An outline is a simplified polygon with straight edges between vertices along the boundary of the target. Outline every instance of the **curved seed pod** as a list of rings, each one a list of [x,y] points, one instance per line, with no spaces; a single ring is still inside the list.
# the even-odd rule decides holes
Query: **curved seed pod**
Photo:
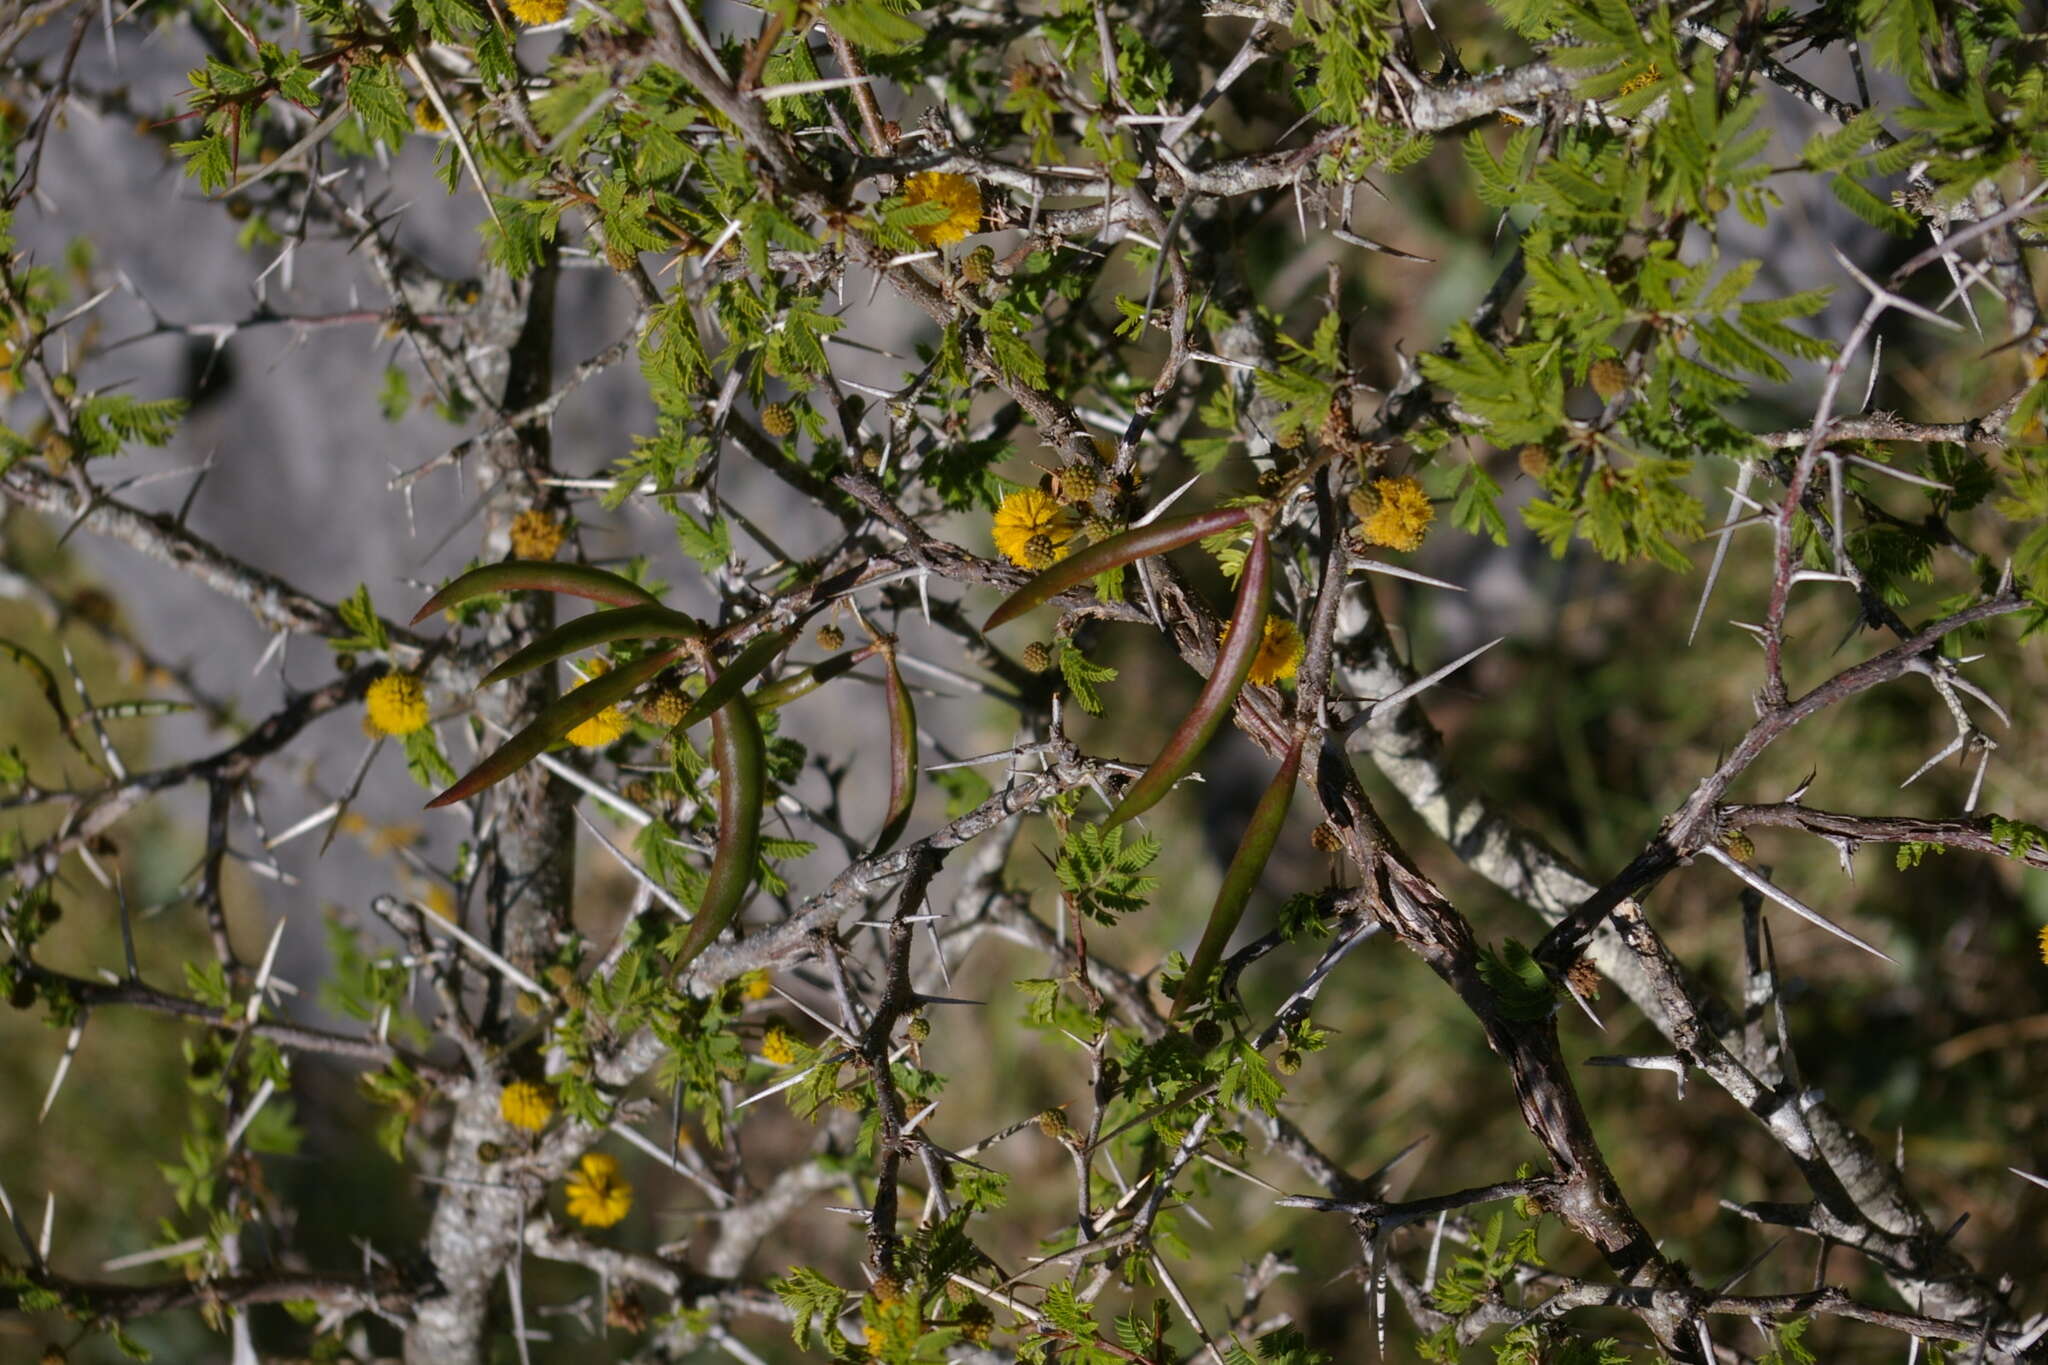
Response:
[[[659,605],[642,605],[594,612],[551,630],[505,659],[481,680],[480,686],[497,682],[575,653],[618,640],[649,638],[691,638],[703,635],[705,626],[687,615]]]
[[[579,725],[628,697],[638,688],[680,657],[680,649],[672,649],[615,669],[568,692],[542,710],[535,719],[453,785],[426,804],[429,810],[461,801],[511,775]]]
[[[437,592],[419,609],[410,624],[416,625],[431,614],[483,596],[514,590],[541,590],[582,597],[619,606],[659,605],[658,599],[642,587],[621,576],[589,565],[519,560],[510,560],[478,567],[457,577]]]
[[[707,685],[706,689],[671,730],[672,734],[684,733],[709,715],[713,715],[739,694],[742,688],[767,667],[774,657],[788,647],[796,632],[795,626],[758,635]]]
[[[718,840],[704,890],[687,935],[670,969],[671,979],[716,939],[744,908],[757,863],[764,786],[765,746],[757,715],[746,698],[735,697],[713,714],[711,757],[717,775]]]
[[[1245,681],[1262,642],[1270,592],[1271,567],[1266,534],[1255,534],[1242,574],[1226,640],[1220,645],[1209,676],[1194,706],[1147,770],[1127,788],[1122,798],[1103,825],[1105,831],[1137,815],[1158,802],[1192,768],[1228,715]]]
[[[1044,602],[1103,573],[1143,558],[1166,552],[1245,523],[1251,519],[1252,507],[1218,509],[1183,517],[1167,519],[1117,534],[1087,547],[1049,567],[1004,601],[981,627],[985,634]]]
[[[887,816],[872,853],[885,853],[902,834],[914,805],[917,764],[916,718],[911,695],[904,683],[893,646],[882,650],[886,671],[884,684],[889,718],[890,768],[890,796]]]
[[[855,667],[880,651],[878,645],[872,644],[832,656],[800,672],[761,687],[749,699],[757,712],[769,711],[804,697]]]
[[[1175,1017],[1201,996],[1235,930],[1282,831],[1291,804],[1299,768],[1303,741],[1298,736],[1285,755],[1281,768],[1256,805],[1246,831],[1228,867],[1201,938],[1176,995],[1169,1018]]]

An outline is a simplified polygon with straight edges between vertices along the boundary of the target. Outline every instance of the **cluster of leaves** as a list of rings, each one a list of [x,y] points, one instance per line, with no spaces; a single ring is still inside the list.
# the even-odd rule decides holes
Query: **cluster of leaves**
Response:
[[[1615,101],[1621,106],[1689,91],[1645,136],[1623,137],[1596,126],[1569,130],[1541,157],[1535,127],[1515,129],[1497,153],[1480,131],[1467,135],[1465,158],[1481,200],[1504,210],[1534,210],[1521,244],[1530,284],[1517,333],[1495,344],[1463,324],[1452,331],[1452,354],[1424,356],[1423,371],[1452,398],[1457,427],[1503,447],[1541,449],[1540,497],[1522,515],[1556,555],[1580,537],[1610,561],[1648,559],[1675,569],[1690,568],[1689,545],[1702,531],[1703,512],[1687,476],[1695,460],[1753,457],[1760,447],[1727,410],[1748,401],[1754,382],[1783,383],[1792,376],[1786,362],[1828,359],[1833,346],[1787,325],[1822,308],[1825,291],[1806,291],[1774,299],[1745,299],[1762,262],[1752,259],[1723,270],[1717,257],[1686,263],[1670,226],[1695,213],[1711,218],[1730,199],[1752,217],[1761,215],[1763,129],[1754,129],[1756,96],[1716,105],[1718,86],[1704,57],[1684,82],[1668,26],[1648,37],[1620,38],[1602,60],[1619,64],[1590,83],[1604,93],[1627,69],[1650,82]],[[1506,540],[1492,479],[1463,474],[1452,516],[1462,528]]]

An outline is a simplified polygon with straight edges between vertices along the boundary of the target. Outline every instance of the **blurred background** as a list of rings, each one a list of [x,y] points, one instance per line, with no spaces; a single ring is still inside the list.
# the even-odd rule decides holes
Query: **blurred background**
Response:
[[[100,348],[91,383],[194,404],[174,445],[123,459],[124,500],[187,515],[197,534],[329,601],[364,583],[391,619],[476,553],[475,487],[453,470],[422,481],[409,502],[386,484],[464,434],[413,402],[382,412],[387,370],[409,368],[395,340],[347,314],[385,302],[365,262],[333,242],[305,244],[285,275],[273,247],[200,196],[164,153],[181,89],[203,50],[179,19],[90,41],[18,238],[38,262],[63,263],[74,302],[114,287],[89,324]],[[2006,1172],[2048,1168],[2040,1073],[2048,1050],[2048,971],[2035,947],[2048,889],[2007,861],[1950,854],[1900,872],[1888,847],[1859,852],[1850,878],[1824,842],[1758,830],[1758,857],[1778,882],[1898,958],[1892,969],[1785,915],[1771,916],[1800,1066],[1881,1149],[1900,1141],[1912,1186],[1974,1264],[2013,1275],[2021,1304],[2041,1309],[2048,1194]],[[1710,544],[1687,575],[1550,556],[1511,515],[1507,549],[1439,525],[1414,564],[1470,592],[1375,583],[1419,672],[1499,634],[1508,640],[1429,698],[1454,768],[1600,879],[1627,860],[1750,721],[1759,654],[1733,620],[1761,619],[1764,532],[1739,541],[1696,641],[1685,644]],[[0,635],[54,662],[68,647],[95,700],[201,695],[217,709],[111,725],[131,770],[206,753],[335,669],[324,645],[273,642],[240,607],[121,548],[9,508],[0,524]],[[181,1027],[117,1010],[91,1015],[66,1086],[38,1118],[67,1036],[11,1009],[0,1013],[0,1181],[33,1228],[53,1200],[55,1261],[71,1275],[191,1234],[164,1174],[194,1113]],[[1395,1188],[1418,1194],[1489,1182],[1540,1156],[1469,1016],[1417,960],[1381,938],[1348,958],[1314,1012],[1334,1038],[1290,1085],[1289,1115],[1354,1173],[1373,1169],[1418,1138]],[[1362,209],[1356,230],[1432,261],[1408,263],[1301,236],[1283,196],[1244,261],[1259,298],[1305,332],[1336,259],[1361,375],[1382,385],[1472,307],[1504,259],[1493,214],[1472,197],[1450,141]],[[1734,1272],[1771,1242],[1720,1202],[1804,1197],[1804,1184],[1757,1124],[1702,1079],[1678,1098],[1666,1073],[1580,1068],[1580,1091],[1639,1215],[1707,1283]],[[385,943],[366,907],[377,893],[427,894],[399,851],[445,863],[461,826],[420,812],[423,796],[387,745],[331,848],[310,835],[269,853],[239,816],[226,898],[236,944],[253,955],[284,920],[280,974],[299,989],[293,1011],[341,1027],[320,998],[329,918]],[[297,1064],[288,1109],[297,1147],[260,1160],[299,1222],[282,1232],[311,1266],[354,1267],[366,1245],[397,1253],[423,1228],[430,1194],[382,1151],[351,1067],[309,1056]],[[1355,1239],[1341,1221],[1274,1209],[1269,1190],[1198,1176],[1192,1205],[1169,1216],[1193,1254],[1176,1272],[1197,1304],[1235,1307],[1242,1268],[1275,1251],[1296,1264],[1265,1296],[1340,1360],[1362,1359],[1370,1341]],[[1917,678],[1877,691],[1794,732],[1750,772],[1736,798],[1776,800],[1811,777],[1810,802],[1829,809],[1936,816],[1960,811],[1971,773],[1951,763],[1896,789],[1952,732],[1935,693]],[[932,1135],[956,1150],[1045,1107],[1087,1103],[1070,1042],[1018,1024],[1013,979],[1044,974],[1044,962],[988,939],[955,972],[955,992],[995,1006],[949,1016],[925,1063],[952,1078]],[[1154,910],[1091,936],[1092,950],[1138,971],[1191,944],[1267,764],[1234,733],[1152,823],[1168,844]],[[186,793],[145,806],[104,852],[135,912],[144,978],[177,989],[185,960],[211,956],[182,886],[197,862],[200,812]],[[1840,337],[1862,302],[1827,253],[1834,243],[1874,275],[1913,249],[1881,237],[1822,194],[1788,203],[1762,233],[1731,221],[1721,250],[1766,261],[1758,292],[1839,286],[1813,330]],[[1938,422],[1986,412],[2018,383],[2015,363],[1980,358],[2001,333],[1995,301],[1979,293],[1988,338],[1946,342],[1911,322],[1890,326],[1872,406]],[[2041,650],[1994,629],[1970,675],[2010,710],[1979,808],[2044,822]],[[1068,713],[1083,746],[1109,735],[1123,757],[1148,752],[1199,684],[1146,634],[1102,631],[1090,651],[1122,671],[1100,721]],[[441,191],[423,135],[375,183],[408,248],[453,280],[475,268],[477,199]],[[990,1255],[1013,1266],[1065,1227],[1072,1197],[1067,1153],[1030,1127],[983,1158],[1013,1177],[1011,1211],[989,1221]],[[1647,909],[1676,951],[1726,993],[1742,967],[1735,882],[1706,865],[1668,878]],[[368,746],[355,711],[329,717],[263,773],[260,812],[274,834],[339,794]],[[653,419],[629,365],[571,395],[553,427],[560,473],[600,479]],[[1369,769],[1363,775],[1390,824],[1487,939],[1538,936],[1534,917],[1464,871]],[[586,556],[649,555],[685,610],[709,603],[658,507],[601,508],[579,503]],[[114,900],[71,859],[45,961],[83,975],[120,965]],[[0,664],[0,746],[17,745],[44,786],[92,781],[21,674]],[[1016,713],[966,689],[936,684],[919,705],[931,752],[978,754],[1012,742]],[[557,366],[573,365],[627,332],[632,314],[605,270],[566,270]],[[1885,643],[1845,634],[1852,604],[1815,587],[1793,611],[1794,691]],[[645,1250],[703,1227],[693,1188],[621,1149],[640,1202],[611,1238]],[[816,752],[853,760],[853,783],[885,782],[874,706],[793,707],[785,725]],[[810,1212],[761,1250],[755,1273],[802,1261],[855,1284],[860,1237],[844,1216]],[[1791,1239],[1749,1275],[1748,1292],[1805,1288],[1821,1273],[1881,1303],[1890,1293],[1852,1258]],[[1338,871],[1310,847],[1304,801],[1246,926],[1262,933],[1288,893],[1322,889]],[[788,545],[818,544],[831,522],[745,467],[725,496]],[[899,356],[929,336],[907,310],[848,281],[849,335]],[[1568,1057],[1664,1050],[1611,990],[1602,1033],[1573,1012],[1562,1021]],[[607,854],[585,847],[577,921],[605,943],[632,891]],[[809,1141],[806,1126],[769,1104],[752,1111],[741,1144],[762,1182]],[[187,1314],[134,1326],[161,1361],[225,1360],[225,1341]],[[632,1339],[541,1316],[537,1361],[625,1357]],[[1315,960],[1304,945],[1272,954],[1242,979],[1254,1018],[1266,1017]],[[1895,1359],[1895,1338],[1825,1322],[1808,1339],[1824,1360]],[[960,649],[899,597],[891,614],[910,651],[970,673]],[[1812,403],[1811,370],[1743,416],[1755,430],[1801,424]],[[1056,834],[1031,820],[1009,865],[1019,884],[1045,887]],[[61,1322],[0,1319],[0,1359],[32,1359]],[[532,1264],[530,1306],[589,1294],[587,1274]],[[1788,161],[1818,116],[1773,91],[1769,107]],[[1453,448],[1440,468],[1482,459],[1516,501],[1526,497],[1510,453]],[[894,383],[901,363],[843,347],[833,357],[853,377]],[[735,1324],[763,1360],[797,1359],[777,1324]],[[1702,462],[1695,488],[1718,520],[1734,467]],[[1282,1190],[1306,1191],[1304,1179],[1254,1144],[1246,1164]],[[53,821],[35,808],[0,810],[0,826],[32,845]],[[1973,581],[1958,561],[1936,564],[1916,608]],[[2012,530],[1986,508],[1965,538],[1995,558]],[[258,1339],[289,1356],[305,1332],[266,1308]],[[1553,1224],[1542,1245],[1568,1271],[1595,1267]],[[1875,487],[1900,516],[1925,515],[1916,489]],[[963,518],[943,533],[985,552],[986,521]],[[17,64],[50,61],[60,33],[24,46]],[[1169,452],[1153,483],[1169,489],[1192,471]],[[1843,72],[1813,60],[1802,72],[1844,90]],[[1035,479],[1028,442],[1001,472]],[[33,399],[16,394],[7,421],[27,430]],[[1408,1323],[1396,1309],[1394,1359],[1407,1359]],[[796,875],[835,872],[828,847]],[[932,791],[915,823],[944,818]],[[91,1341],[73,1359],[117,1359]],[[304,322],[255,321],[261,306]]]

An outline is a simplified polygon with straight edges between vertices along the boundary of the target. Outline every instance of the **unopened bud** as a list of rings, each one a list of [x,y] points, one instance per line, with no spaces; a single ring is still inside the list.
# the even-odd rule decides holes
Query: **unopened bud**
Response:
[[[1612,402],[1628,388],[1628,374],[1625,366],[1618,360],[1608,358],[1595,361],[1589,369],[1588,380],[1595,392],[1603,402]]]

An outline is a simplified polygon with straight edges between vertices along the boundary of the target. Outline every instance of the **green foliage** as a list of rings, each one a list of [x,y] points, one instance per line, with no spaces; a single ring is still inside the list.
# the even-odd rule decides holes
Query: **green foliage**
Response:
[[[2038,850],[2048,850],[2048,831],[2037,825],[1993,814],[1989,817],[1992,841],[2010,858],[2023,861],[2029,853]]]
[[[336,603],[336,611],[349,634],[329,638],[330,647],[337,653],[364,651],[382,653],[390,648],[388,632],[371,599],[367,584],[360,584],[354,593]]]
[[[1362,118],[1383,59],[1390,53],[1396,28],[1394,7],[1379,0],[1307,0],[1295,7],[1292,26],[1296,36],[1305,40],[1300,83],[1305,109],[1334,124],[1356,123]]]
[[[1458,1315],[1468,1311],[1497,1292],[1502,1283],[1511,1279],[1519,1266],[1525,1263],[1541,1267],[1543,1262],[1537,1246],[1538,1228],[1535,1222],[1523,1222],[1510,1234],[1505,1213],[1490,1214],[1482,1232],[1468,1247],[1452,1257],[1431,1291],[1431,1301],[1438,1310]]]
[[[138,442],[150,446],[163,446],[171,439],[188,405],[181,399],[138,400],[119,394],[96,394],[79,403],[74,416],[74,436],[80,456],[117,456],[125,445]]]
[[[1310,1348],[1304,1335],[1295,1328],[1279,1328],[1257,1337],[1253,1352],[1248,1352],[1241,1343],[1233,1342],[1231,1349],[1225,1354],[1226,1365],[1329,1365],[1331,1356]]]
[[[1158,884],[1157,877],[1145,874],[1160,853],[1160,842],[1147,834],[1125,844],[1126,831],[1122,826],[1103,833],[1099,825],[1077,824],[1068,832],[1054,866],[1061,885],[1082,912],[1104,924],[1115,924],[1120,916],[1142,909]]]
[[[1592,1339],[1545,1325],[1526,1324],[1511,1329],[1494,1349],[1496,1365],[1629,1365],[1631,1358],[1615,1338]]]
[[[1914,841],[1908,841],[1898,845],[1895,851],[1895,865],[1897,870],[1903,871],[1918,867],[1929,852],[1942,856],[1947,850],[1945,846],[1933,843]]]
[[[821,7],[822,17],[832,29],[857,46],[880,52],[893,52],[915,43],[922,37],[923,31],[917,22],[907,17],[920,7],[905,0],[833,0]]]
[[[772,1288],[792,1314],[791,1337],[799,1349],[809,1349],[815,1334],[820,1345],[835,1353],[844,1348],[844,1339],[835,1325],[851,1296],[821,1273],[806,1266],[793,1266],[784,1278],[773,1283]]]
[[[1514,938],[1507,938],[1498,953],[1482,948],[1477,967],[1481,978],[1495,994],[1502,1014],[1509,1019],[1532,1020],[1547,1017],[1557,1006],[1556,991],[1543,969],[1526,947]]]
[[[1088,714],[1100,716],[1105,711],[1097,685],[1112,682],[1118,677],[1116,668],[1091,662],[1072,641],[1057,641],[1054,650],[1054,661],[1071,697]]]
[[[1792,1318],[1773,1324],[1771,1331],[1771,1348],[1759,1358],[1759,1365],[1815,1365],[1817,1358],[1804,1343],[1804,1336],[1812,1324],[1812,1318]]]

